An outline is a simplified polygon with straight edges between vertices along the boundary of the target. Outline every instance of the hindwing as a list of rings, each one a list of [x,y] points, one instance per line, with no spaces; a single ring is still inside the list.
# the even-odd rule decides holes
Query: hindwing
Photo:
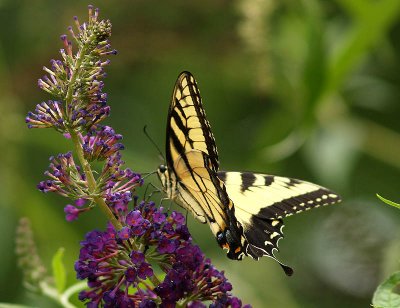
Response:
[[[336,203],[340,201],[340,197],[332,191],[318,185],[295,179],[270,175],[247,172],[231,172],[219,171],[218,176],[224,183],[228,194],[235,206],[235,216],[243,228],[244,236],[247,239],[248,245],[245,249],[248,254],[256,259],[262,256],[269,256],[274,258],[274,252],[278,250],[278,242],[283,236],[282,230],[284,226],[282,218],[307,210],[321,206]]]

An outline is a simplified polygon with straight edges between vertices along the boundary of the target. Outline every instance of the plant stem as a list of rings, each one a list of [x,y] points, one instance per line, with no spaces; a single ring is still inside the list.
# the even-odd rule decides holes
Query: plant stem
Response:
[[[84,57],[86,55],[86,51],[89,45],[85,44],[82,48],[77,54],[75,62],[73,68],[70,79],[68,82],[68,88],[65,101],[65,106],[71,105],[73,97],[74,85],[78,75],[80,75],[78,73]],[[66,112],[67,114],[68,112],[68,108],[65,108]]]
[[[71,139],[74,145],[76,155],[77,155],[86,177],[88,182],[89,190],[91,194],[95,194],[96,188],[96,181],[95,179],[89,163],[84,157],[83,149],[82,149],[78,135],[75,130],[70,130]],[[118,221],[102,197],[98,196],[94,196],[93,199],[107,217],[108,219],[118,231],[122,228],[122,224]]]
[[[154,286],[158,286],[161,282],[155,274],[152,275],[154,276],[149,277],[150,280]]]
[[[75,284],[71,286],[62,293],[60,297],[60,301],[64,308],[65,307],[76,307],[69,302],[69,298],[74,294],[87,288],[87,282],[83,281]]]

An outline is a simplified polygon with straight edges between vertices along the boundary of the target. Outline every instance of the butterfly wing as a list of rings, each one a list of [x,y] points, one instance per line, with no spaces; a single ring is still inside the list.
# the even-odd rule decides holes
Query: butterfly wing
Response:
[[[214,137],[212,133],[202,105],[200,94],[194,77],[189,72],[183,72],[179,76],[174,89],[168,116],[167,129],[166,157],[169,174],[170,187],[176,187],[176,192],[170,193],[179,204],[193,213],[196,218],[202,222],[208,222],[220,246],[228,249],[228,257],[235,259],[241,258],[243,254],[242,247],[242,239],[240,227],[235,217],[233,205],[227,194],[224,184],[218,177],[216,172],[219,168],[218,155]]]
[[[189,72],[182,72],[179,76],[176,82],[173,93],[167,120],[166,153],[166,158],[168,166],[173,166],[175,161],[186,152],[193,150],[198,150],[204,153],[208,156],[208,162],[210,169],[216,172],[219,168],[218,154],[214,137],[211,131],[209,122],[206,118],[205,112],[201,100],[200,93],[194,78]]]
[[[340,197],[333,192],[321,186],[300,180],[276,176],[246,172],[228,172],[220,171],[217,176],[224,182],[228,194],[235,205],[235,210],[236,218],[243,228],[244,236],[247,242],[245,249],[246,253],[256,259],[262,256],[268,256],[275,259],[274,252],[278,250],[278,242],[283,236],[282,230],[284,225],[282,218],[307,210],[321,206],[336,203],[340,201]]]

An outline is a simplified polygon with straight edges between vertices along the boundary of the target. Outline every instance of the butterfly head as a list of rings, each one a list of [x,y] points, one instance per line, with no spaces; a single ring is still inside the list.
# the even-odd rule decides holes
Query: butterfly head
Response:
[[[158,167],[157,173],[159,178],[161,182],[163,187],[167,187],[169,180],[169,175],[167,166],[166,166],[162,164]]]

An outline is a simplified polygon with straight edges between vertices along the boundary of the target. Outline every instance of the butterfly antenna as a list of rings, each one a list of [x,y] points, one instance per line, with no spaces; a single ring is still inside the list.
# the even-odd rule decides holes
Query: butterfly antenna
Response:
[[[160,154],[164,161],[166,161],[166,160],[162,152],[158,146],[155,142],[150,136],[147,131],[147,125],[145,125],[143,129],[144,133],[146,136],[155,147],[158,151],[159,155]]]
[[[142,174],[142,178],[145,179],[150,176],[157,173],[157,170],[155,171],[143,173],[140,174]]]

